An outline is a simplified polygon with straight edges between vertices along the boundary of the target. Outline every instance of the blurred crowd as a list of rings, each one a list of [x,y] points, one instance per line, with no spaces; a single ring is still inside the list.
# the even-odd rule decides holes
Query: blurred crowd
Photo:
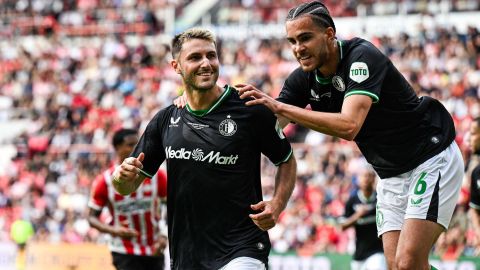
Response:
[[[111,164],[113,151],[110,144],[112,133],[120,127],[138,128],[140,132],[158,110],[171,104],[173,99],[181,93],[181,82],[169,64],[170,57],[168,44],[144,39],[143,35],[113,32],[92,38],[77,33],[81,38],[61,34],[41,35],[37,32],[11,31],[11,38],[0,40],[0,147],[3,156],[0,163],[0,241],[9,241],[9,229],[12,222],[18,219],[30,220],[35,230],[34,240],[41,241],[75,243],[87,241],[103,241],[97,231],[89,227],[86,218],[87,203],[91,184],[95,176]],[[298,179],[293,196],[278,225],[270,231],[274,251],[281,252],[294,250],[305,255],[321,252],[350,252],[354,249],[353,230],[341,231],[337,224],[349,195],[356,190],[356,179],[365,161],[354,144],[307,130],[290,124],[285,131],[290,140],[295,143],[295,153],[298,160]],[[394,37],[378,36],[370,40],[381,50],[388,55],[420,95],[431,95],[442,101],[454,117],[457,131],[457,140],[463,152],[467,165],[471,159],[466,140],[470,119],[480,115],[480,34],[478,26],[469,27],[467,32],[461,34],[453,27],[440,26],[414,37],[404,33]],[[264,40],[252,38],[243,42],[219,40],[220,59],[222,64],[219,82],[223,84],[251,83],[273,96],[277,96],[287,75],[298,66],[285,39]],[[40,5],[46,1],[13,1],[5,0],[0,11],[12,20],[19,17],[52,16],[57,24],[68,24],[64,14],[77,13],[78,24],[105,20],[97,16],[101,10],[116,10],[116,15],[105,13],[106,18],[117,19],[128,14],[117,10],[131,8],[140,13],[137,5],[153,12],[161,5],[185,3],[190,1],[139,1],[51,0],[51,5]],[[445,258],[455,258],[460,255],[478,255],[480,251],[480,238],[473,235],[467,220],[468,180],[465,183],[450,230],[442,235],[435,249],[436,254]],[[264,160],[262,173],[265,198],[270,197],[273,189],[273,166]],[[269,1],[228,1],[232,7],[256,7],[252,12],[262,12]],[[331,1],[347,6],[371,1]],[[293,5],[296,1],[274,1],[276,5],[283,7]],[[425,2],[430,1],[381,1],[394,3]],[[148,23],[154,33],[161,30]],[[145,21],[145,15],[138,17],[132,17]],[[457,4],[471,1],[452,1]],[[261,21],[268,22],[268,18],[261,17]],[[10,158],[3,160],[9,152]]]

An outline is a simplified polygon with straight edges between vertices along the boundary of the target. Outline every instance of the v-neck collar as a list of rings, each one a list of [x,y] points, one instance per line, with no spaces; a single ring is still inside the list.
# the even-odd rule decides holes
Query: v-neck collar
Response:
[[[228,85],[227,85],[224,87],[225,89],[222,94],[217,100],[209,109],[201,110],[194,110],[190,107],[188,103],[187,102],[186,108],[188,112],[196,116],[202,117],[208,114],[216,108],[221,104],[222,104],[225,99],[230,95],[231,91],[232,91],[230,86]]]

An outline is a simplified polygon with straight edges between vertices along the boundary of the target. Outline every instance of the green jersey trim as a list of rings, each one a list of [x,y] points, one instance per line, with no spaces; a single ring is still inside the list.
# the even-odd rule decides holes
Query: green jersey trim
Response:
[[[293,153],[293,149],[291,149],[289,153],[286,157],[286,158],[279,162],[274,164],[275,166],[279,166],[279,165],[288,161],[292,155]]]
[[[377,95],[367,91],[363,90],[352,90],[348,92],[344,97],[345,98],[352,95],[365,95],[371,97],[373,101],[373,103],[378,103],[379,99],[379,97]]]
[[[472,209],[480,210],[480,206],[473,203],[474,202],[469,202],[469,207],[474,208]]]
[[[341,40],[337,40],[339,46],[340,56],[340,60],[344,59],[343,58],[343,42]]]
[[[144,176],[148,178],[153,178],[153,175],[151,175],[141,169],[140,168],[140,173]]]
[[[331,84],[332,82],[332,77],[322,77],[318,75],[318,71],[316,69],[315,73],[315,77],[317,82],[324,85]]]
[[[188,104],[186,105],[187,111],[196,116],[202,117],[206,115],[218,107],[229,95],[231,91],[231,87],[227,85],[225,90],[222,94],[217,100],[209,109],[203,110],[193,110]]]

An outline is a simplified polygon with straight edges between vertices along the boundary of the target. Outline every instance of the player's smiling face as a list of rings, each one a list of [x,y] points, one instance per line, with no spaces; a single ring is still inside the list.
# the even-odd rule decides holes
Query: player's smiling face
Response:
[[[325,29],[315,24],[310,16],[303,16],[296,19],[292,20],[286,22],[287,39],[291,45],[292,51],[294,55],[304,71],[308,72],[316,69],[320,69],[328,60],[331,56],[329,55],[331,50],[328,46],[327,42],[329,37]]]
[[[192,90],[204,91],[212,89],[216,84],[219,74],[219,61],[215,44],[207,40],[199,39],[193,39],[185,42],[183,45],[177,60],[173,61],[175,70],[182,76],[186,87]]]

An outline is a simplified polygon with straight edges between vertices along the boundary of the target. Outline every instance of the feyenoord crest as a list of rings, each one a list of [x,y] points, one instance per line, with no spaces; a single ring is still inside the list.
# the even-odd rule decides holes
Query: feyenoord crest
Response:
[[[341,77],[336,75],[332,79],[332,83],[336,90],[341,91],[341,92],[345,91],[345,84],[342,78]]]
[[[232,117],[229,115],[227,115],[227,119],[224,120],[220,123],[219,128],[219,132],[224,136],[231,136],[236,133],[237,129],[237,125],[236,122],[230,119]]]

